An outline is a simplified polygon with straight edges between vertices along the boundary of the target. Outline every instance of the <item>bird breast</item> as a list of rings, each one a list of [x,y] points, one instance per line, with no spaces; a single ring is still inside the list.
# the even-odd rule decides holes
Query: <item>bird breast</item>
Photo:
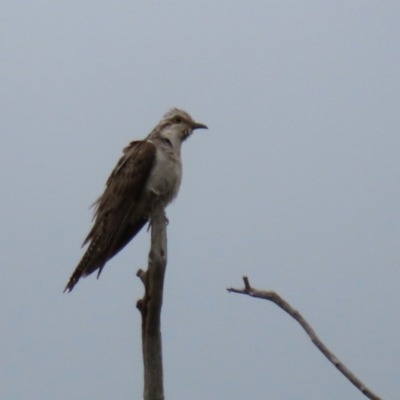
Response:
[[[157,146],[156,159],[148,180],[147,185],[146,192],[152,196],[156,195],[157,199],[162,202],[163,206],[166,207],[178,194],[182,176],[182,166],[180,156],[180,154],[176,154],[171,148],[163,146]]]

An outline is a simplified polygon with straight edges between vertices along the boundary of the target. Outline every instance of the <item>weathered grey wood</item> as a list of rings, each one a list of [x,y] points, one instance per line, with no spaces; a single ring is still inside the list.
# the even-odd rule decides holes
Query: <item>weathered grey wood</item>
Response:
[[[356,387],[367,397],[372,400],[381,400],[381,398],[371,391],[331,352],[319,338],[311,327],[301,314],[275,292],[271,291],[266,291],[254,289],[250,284],[248,279],[245,275],[243,278],[245,287],[243,289],[227,288],[228,292],[250,295],[252,297],[268,300],[274,303],[286,312],[292,317],[301,325],[315,345],[336,368]]]
[[[145,293],[143,298],[137,302],[137,308],[141,311],[142,320],[142,345],[144,368],[144,400],[164,400],[163,381],[162,348],[161,325],[161,311],[163,299],[163,289],[164,279],[167,261],[167,252],[166,217],[163,208],[159,207],[152,215],[151,224],[151,248],[149,253],[148,268],[146,272],[139,270],[137,274],[142,281],[145,287]]]

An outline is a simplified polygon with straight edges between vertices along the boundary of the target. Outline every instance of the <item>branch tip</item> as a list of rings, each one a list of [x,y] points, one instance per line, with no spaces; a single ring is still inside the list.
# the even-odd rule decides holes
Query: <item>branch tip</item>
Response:
[[[137,278],[138,276],[144,285],[145,285],[146,278],[147,274],[147,271],[143,271],[142,269],[139,269],[136,274]]]
[[[252,289],[250,285],[249,280],[247,276],[243,276],[244,286],[245,284],[245,290],[248,292],[250,292]]]
[[[136,307],[141,313],[143,309],[143,300],[141,299],[139,299],[136,304]]]

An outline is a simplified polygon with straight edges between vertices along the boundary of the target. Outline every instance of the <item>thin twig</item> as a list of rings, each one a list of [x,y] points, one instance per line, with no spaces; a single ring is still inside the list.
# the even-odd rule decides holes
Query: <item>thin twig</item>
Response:
[[[137,308],[140,310],[142,318],[142,344],[144,368],[144,400],[164,400],[163,381],[162,348],[162,343],[160,321],[163,298],[163,288],[167,259],[166,215],[163,209],[159,208],[152,213],[151,226],[151,248],[149,253],[148,266],[148,271],[138,270],[137,275],[145,285],[145,292],[143,298],[137,302]]]
[[[327,348],[318,337],[312,328],[297,310],[296,310],[276,293],[272,291],[264,291],[255,289],[251,287],[248,279],[245,275],[243,279],[245,287],[243,289],[227,288],[228,292],[243,294],[248,295],[252,297],[259,298],[271,301],[284,310],[300,324],[306,332],[312,341],[317,347],[340,372],[368,398],[372,400],[381,400],[381,398],[375,394],[369,389]]]

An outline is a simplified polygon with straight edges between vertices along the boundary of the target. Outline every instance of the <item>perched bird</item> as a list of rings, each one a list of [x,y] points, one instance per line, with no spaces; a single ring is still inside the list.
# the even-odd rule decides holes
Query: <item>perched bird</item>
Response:
[[[81,277],[85,277],[97,270],[99,276],[106,262],[119,252],[143,227],[147,222],[151,221],[152,210],[160,206],[164,208],[177,196],[182,178],[181,145],[196,129],[207,129],[206,125],[194,121],[189,114],[184,111],[175,108],[168,111],[157,125],[144,140],[134,141],[124,148],[122,156],[107,181],[105,191],[94,204],[94,224],[83,244],[90,243],[83,257],[73,273],[64,291],[70,292],[74,287]]]

